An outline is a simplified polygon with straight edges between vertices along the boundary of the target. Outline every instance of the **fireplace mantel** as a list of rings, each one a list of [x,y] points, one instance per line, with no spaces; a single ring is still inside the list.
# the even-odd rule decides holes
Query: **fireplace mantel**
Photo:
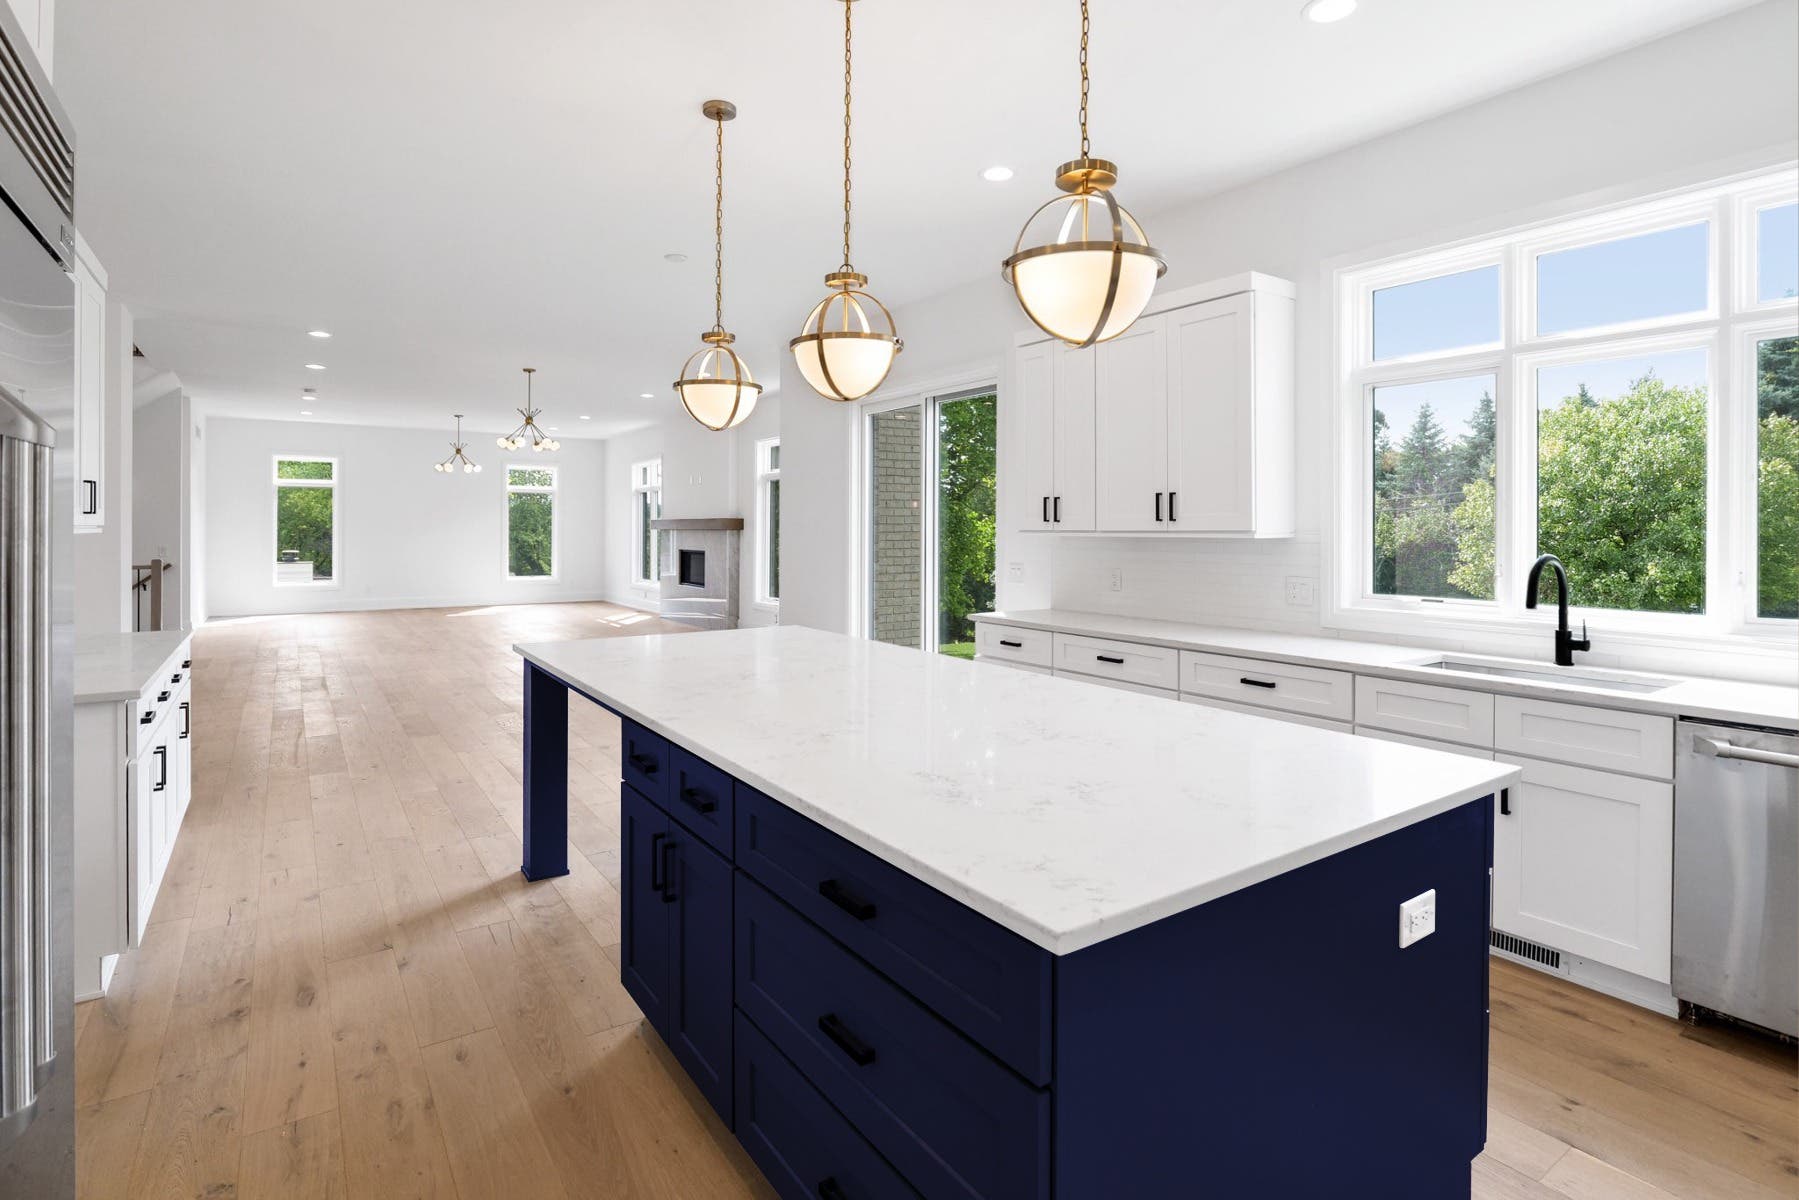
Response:
[[[740,517],[721,517],[717,518],[657,518],[650,521],[651,530],[668,531],[734,531],[741,532],[744,528],[744,519]]]

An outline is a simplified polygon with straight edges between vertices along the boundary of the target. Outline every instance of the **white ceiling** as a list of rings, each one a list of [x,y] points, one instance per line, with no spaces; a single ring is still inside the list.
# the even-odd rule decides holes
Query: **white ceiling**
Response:
[[[785,345],[838,259],[841,6],[821,0],[479,3],[462,0],[61,0],[56,84],[79,134],[80,225],[138,319],[137,341],[157,366],[176,371],[206,411],[298,419],[302,387],[319,388],[315,419],[446,427],[456,410],[479,432],[510,429],[524,365],[538,366],[538,397],[561,436],[606,436],[668,413],[671,379],[711,318],[711,127],[697,107],[715,94],[736,101],[741,117],[727,129],[727,322],[762,379],[776,382]],[[1143,216],[1746,6],[1745,0],[1367,0],[1350,20],[1324,27],[1300,19],[1298,0],[1095,0],[1093,46],[1093,151],[1122,163],[1121,198]],[[863,0],[856,10],[856,263],[891,306],[996,273],[1025,215],[1049,195],[1052,166],[1076,154],[1075,0]],[[1010,184],[984,183],[979,171],[998,162],[1018,169]]]

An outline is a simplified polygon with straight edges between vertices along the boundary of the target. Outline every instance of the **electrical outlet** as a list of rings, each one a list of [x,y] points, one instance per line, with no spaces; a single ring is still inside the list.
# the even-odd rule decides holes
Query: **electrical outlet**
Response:
[[[1432,889],[1402,903],[1400,907],[1399,936],[1399,946],[1403,949],[1434,933],[1436,928],[1436,892]]]
[[[1285,601],[1289,606],[1310,607],[1314,602],[1314,585],[1312,580],[1300,577],[1287,577],[1285,581]]]
[[[1015,562],[1008,564],[1008,577],[1011,582],[1022,582],[1025,577],[1025,568],[1023,563]]]
[[[1109,590],[1116,592],[1120,592],[1124,589],[1123,574],[1122,569],[1116,568],[1112,568],[1109,574]]]

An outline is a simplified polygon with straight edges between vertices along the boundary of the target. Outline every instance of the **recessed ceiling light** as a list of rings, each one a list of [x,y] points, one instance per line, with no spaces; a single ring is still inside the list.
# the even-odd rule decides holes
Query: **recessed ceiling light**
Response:
[[[665,261],[675,264],[683,263],[688,260],[688,255],[680,252],[671,252],[664,255]]]
[[[578,419],[585,421],[592,419],[589,415],[580,415]]]
[[[981,173],[982,178],[987,181],[996,183],[1009,181],[1015,176],[1012,168],[1002,165],[995,165],[984,169]]]
[[[1358,0],[1311,0],[1302,10],[1302,16],[1315,23],[1324,24],[1337,22],[1353,14],[1358,7]]]
[[[655,395],[652,393],[642,393],[639,398],[646,399],[654,399]]]
[[[322,329],[309,330],[309,336],[320,339],[328,339],[332,336],[330,332]]]
[[[305,364],[305,368],[310,370],[321,371],[325,370],[326,368],[323,364],[313,363]]]
[[[301,410],[299,415],[308,416],[313,415],[312,410]]]

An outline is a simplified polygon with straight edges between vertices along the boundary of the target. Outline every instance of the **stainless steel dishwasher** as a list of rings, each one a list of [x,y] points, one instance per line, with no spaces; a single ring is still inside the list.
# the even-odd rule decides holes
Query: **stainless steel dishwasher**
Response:
[[[1791,1037],[1799,1037],[1799,733],[1683,720],[1677,728],[1672,985],[1684,1014],[1718,1013]]]

